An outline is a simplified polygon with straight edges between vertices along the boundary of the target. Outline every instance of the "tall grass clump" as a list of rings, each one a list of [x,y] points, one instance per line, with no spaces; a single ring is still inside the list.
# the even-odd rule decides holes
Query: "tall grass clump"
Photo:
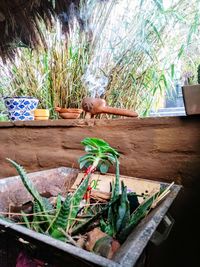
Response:
[[[80,107],[82,98],[87,95],[105,98],[108,104],[116,107],[137,110],[141,116],[147,115],[149,111],[159,103],[160,99],[174,88],[174,80],[179,72],[183,71],[183,62],[188,60],[188,50],[194,40],[198,43],[199,8],[196,0],[176,0],[168,1],[156,0],[152,1],[146,0],[137,1],[125,0],[116,1],[84,0],[80,9],[80,24],[73,16],[73,7],[68,35],[63,34],[59,20],[55,20],[54,27],[50,30],[45,29],[43,25],[47,46],[34,51],[27,47],[19,47],[15,60],[5,65],[1,62],[0,71],[1,78],[0,85],[1,96],[14,95],[31,95],[40,99],[40,107],[50,108],[52,118],[56,117],[54,106],[71,107]]]
[[[88,54],[85,40],[78,37],[72,27],[76,22],[71,26],[69,36],[62,35],[60,22],[55,20],[55,24],[51,32],[44,29],[47,47],[40,47],[37,51],[32,50],[28,47],[20,47],[14,61],[6,65],[1,65],[1,77],[0,88],[2,96],[18,96],[25,95],[34,96],[39,99],[39,108],[49,108],[51,112],[51,117],[56,117],[54,110],[54,106],[60,106],[67,107],[70,105],[76,107],[80,106],[80,99],[86,94],[82,87],[81,79],[88,61]]]

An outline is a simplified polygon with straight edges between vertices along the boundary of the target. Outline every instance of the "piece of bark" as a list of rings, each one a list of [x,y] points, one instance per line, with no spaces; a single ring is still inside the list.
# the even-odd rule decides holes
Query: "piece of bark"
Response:
[[[103,237],[107,236],[108,235],[103,232],[98,228],[94,228],[93,230],[87,233],[87,241],[85,245],[85,248],[89,251],[93,251],[93,248],[96,242]]]
[[[92,190],[91,193],[91,197],[104,200],[105,201],[110,200],[111,196],[111,193],[104,192],[96,190]]]

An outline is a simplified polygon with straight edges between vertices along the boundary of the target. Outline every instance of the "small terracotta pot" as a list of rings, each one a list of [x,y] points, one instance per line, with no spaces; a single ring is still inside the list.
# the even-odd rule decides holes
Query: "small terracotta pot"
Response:
[[[34,110],[34,119],[37,120],[48,120],[49,118],[49,110],[47,109],[38,109]]]
[[[82,113],[83,110],[82,109],[70,108],[64,108],[56,107],[55,109],[63,119],[75,119],[79,118],[81,113]]]

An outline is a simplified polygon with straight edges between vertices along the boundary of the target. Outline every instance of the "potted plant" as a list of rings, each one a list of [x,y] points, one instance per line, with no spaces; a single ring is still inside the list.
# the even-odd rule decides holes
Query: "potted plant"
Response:
[[[182,88],[183,93],[183,97],[186,113],[188,115],[193,115],[200,114],[200,66],[199,64],[197,72],[198,84],[194,85],[184,85]]]
[[[16,96],[14,97],[6,97],[4,98],[4,102],[8,112],[9,119],[12,121],[16,121],[21,120],[21,121],[30,120],[34,120],[34,111],[37,107],[39,101],[37,98],[28,96]]]
[[[107,143],[103,140],[95,138],[86,138],[81,142],[85,147],[86,154],[79,158],[80,168],[85,168],[84,174],[80,182],[75,191],[69,191],[64,198],[59,195],[51,200],[41,195],[22,167],[14,161],[10,160],[11,164],[16,168],[25,187],[32,197],[31,206],[26,211],[22,209],[20,213],[12,214],[9,218],[5,218],[6,222],[19,221],[25,225],[30,229],[40,233],[45,234],[44,239],[48,236],[84,249],[110,259],[125,241],[132,231],[137,225],[170,191],[170,187],[166,186],[148,195],[141,197],[145,199],[139,204],[137,193],[129,192],[127,187],[122,180],[120,183],[119,164],[119,153]],[[110,164],[115,165],[116,169],[115,178],[111,185],[111,190],[109,194],[101,192],[92,193],[91,177],[97,168],[103,173],[107,172]],[[100,193],[104,195],[104,201],[100,201]]]

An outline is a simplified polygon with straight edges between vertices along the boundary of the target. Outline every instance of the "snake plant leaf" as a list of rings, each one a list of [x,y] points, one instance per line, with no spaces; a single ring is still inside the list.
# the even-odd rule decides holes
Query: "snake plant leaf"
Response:
[[[7,159],[16,169],[25,187],[32,196],[39,204],[41,208],[45,210],[45,209],[44,205],[43,200],[39,193],[35,187],[32,182],[28,177],[25,171],[22,166],[21,166],[17,163],[14,161],[10,159]]]
[[[112,195],[111,199],[114,200],[118,198],[120,194],[120,179],[119,166],[119,162],[116,157],[116,168],[115,181],[113,186],[112,187],[113,191],[112,189]]]
[[[102,209],[92,217],[85,222],[78,226],[74,229],[73,229],[71,234],[74,235],[85,233],[87,230],[91,225],[105,214],[109,211],[107,210],[119,200],[117,199],[118,200],[108,202],[106,206],[104,207],[102,207]]]
[[[29,221],[26,215],[22,210],[21,212],[23,221],[25,222],[27,228],[30,229],[31,229],[31,226]]]
[[[16,169],[24,185],[27,190],[32,196],[34,200],[38,202],[38,206],[39,205],[41,210],[44,214],[45,217],[49,224],[51,223],[51,221],[48,215],[48,213],[46,209],[46,205],[44,203],[43,197],[40,195],[36,188],[33,184],[31,180],[28,177],[25,171],[22,166],[19,165],[19,164],[12,160],[7,158],[7,159]]]
[[[53,214],[54,213],[54,209],[48,198],[44,197],[42,197],[44,206],[45,206],[45,210],[49,213],[47,214]]]
[[[115,201],[113,202],[116,204],[111,205],[108,210],[107,220],[107,224],[110,225],[106,228],[106,232],[108,235],[115,236],[116,230],[116,225],[115,221],[116,222],[117,206],[118,206],[117,202],[115,202],[118,198],[115,198],[114,196],[114,192],[115,184],[116,183],[112,182],[112,190],[111,201]]]
[[[42,229],[42,225],[40,227],[40,224],[43,224],[43,226],[45,225],[46,227],[44,228],[48,227],[48,223],[46,226],[46,220],[45,216],[43,216],[43,213],[37,201],[34,201],[33,206],[33,217],[31,225],[31,228],[37,232],[43,233],[44,231],[44,229]]]
[[[73,194],[73,195],[70,200],[70,209],[68,219],[67,230],[69,230],[69,227],[74,223],[74,219],[75,219],[80,208],[80,204],[83,197],[86,192],[89,183],[89,179],[91,175],[92,174],[88,174],[87,176],[82,182]]]
[[[57,211],[60,210],[62,205],[61,196],[62,195],[58,194],[56,202],[56,209]]]
[[[106,223],[102,218],[100,221],[100,226],[101,230],[107,234],[108,235],[112,237],[115,235],[115,231],[114,226],[113,228],[111,223]]]
[[[119,162],[116,156],[115,155],[116,165],[116,169],[115,182],[112,183],[112,188],[111,201],[116,203],[113,206],[112,204],[108,210],[108,218],[107,222],[109,226],[107,226],[107,228],[106,232],[108,235],[115,236],[117,232],[117,227],[116,222],[117,218],[118,208],[119,203],[114,201],[118,200],[116,199],[119,199],[120,193],[120,181],[119,166]]]
[[[159,191],[152,196],[147,199],[142,203],[139,206],[133,213],[130,218],[129,223],[117,236],[117,240],[121,243],[123,243],[134,228],[143,217],[149,212],[153,202],[159,195]]]
[[[61,210],[58,210],[57,214],[50,228],[50,235],[53,237],[58,239],[63,238],[63,233],[57,229],[62,228],[65,232],[68,222],[68,218],[70,211],[70,207],[71,197],[68,195],[65,199],[65,200],[62,205],[60,209]]]
[[[128,199],[127,194],[127,187],[125,186],[124,185],[122,181],[122,193],[120,199],[120,203],[118,207],[118,209],[116,221],[116,231],[119,232],[126,226],[128,221],[129,221],[130,217],[130,208]]]
[[[101,231],[105,232],[106,234],[107,230],[107,225],[108,225],[102,217],[100,220],[100,227]]]

